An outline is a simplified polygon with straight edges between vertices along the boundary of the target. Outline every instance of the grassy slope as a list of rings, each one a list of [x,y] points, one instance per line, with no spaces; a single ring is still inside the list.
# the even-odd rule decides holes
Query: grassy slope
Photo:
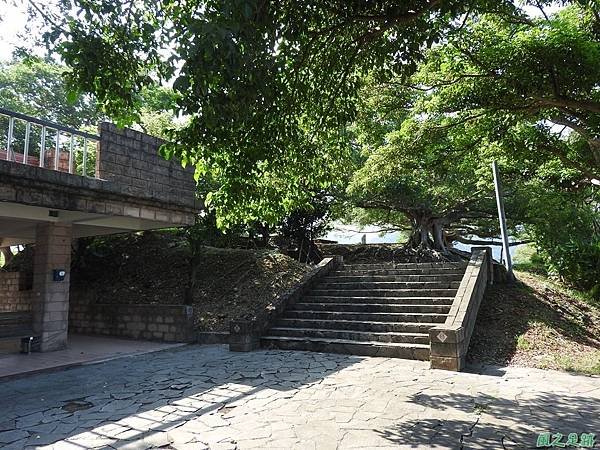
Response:
[[[479,313],[469,352],[469,360],[476,362],[482,362],[564,370],[592,374],[600,374],[600,302],[589,299],[578,293],[567,289],[540,275],[527,272],[516,272],[519,282],[513,286],[498,285],[489,288]]]

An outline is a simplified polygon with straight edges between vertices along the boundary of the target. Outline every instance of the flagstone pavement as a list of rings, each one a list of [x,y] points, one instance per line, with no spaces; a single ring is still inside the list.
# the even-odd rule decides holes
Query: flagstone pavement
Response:
[[[254,448],[305,449],[393,448],[398,449],[513,449],[536,448],[538,433],[600,433],[600,378],[526,368],[470,367],[470,373],[456,373],[429,369],[427,362],[330,354],[265,350],[248,353],[230,353],[225,346],[188,346],[20,379],[0,382],[0,448],[8,450],[34,448],[79,450],[92,448],[111,449],[141,449],[158,448],[182,450]]]

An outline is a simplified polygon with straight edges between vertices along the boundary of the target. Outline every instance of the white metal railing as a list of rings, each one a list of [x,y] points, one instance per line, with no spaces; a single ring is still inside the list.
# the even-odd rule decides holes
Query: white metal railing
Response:
[[[99,136],[45,120],[8,110],[0,107],[0,120],[8,121],[7,127],[2,124],[7,134],[0,134],[0,159],[21,163],[83,176],[98,178],[96,171],[97,147]],[[50,138],[51,145],[47,145]]]

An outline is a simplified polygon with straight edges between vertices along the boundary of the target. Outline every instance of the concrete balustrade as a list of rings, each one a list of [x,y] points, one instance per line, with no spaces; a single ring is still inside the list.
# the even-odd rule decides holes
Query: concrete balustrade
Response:
[[[472,249],[472,255],[465,272],[447,317],[444,323],[429,329],[430,343],[430,359],[432,368],[459,371],[464,368],[466,361],[466,356],[477,315],[487,285],[493,283],[493,265],[491,255],[491,249],[487,247],[477,247]]]

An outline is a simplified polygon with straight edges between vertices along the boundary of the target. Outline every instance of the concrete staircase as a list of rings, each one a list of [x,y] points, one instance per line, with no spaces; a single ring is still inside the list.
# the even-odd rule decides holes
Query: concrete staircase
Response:
[[[408,359],[429,360],[430,348],[429,329],[445,321],[465,270],[466,263],[446,263],[362,264],[345,264],[319,281],[306,295],[284,312],[271,329],[261,339],[262,347],[353,354],[359,355],[395,357]]]

